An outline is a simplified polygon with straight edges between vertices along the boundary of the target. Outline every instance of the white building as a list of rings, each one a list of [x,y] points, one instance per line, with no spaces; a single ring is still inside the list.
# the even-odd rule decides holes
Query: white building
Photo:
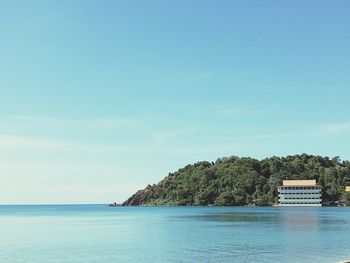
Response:
[[[279,206],[322,206],[321,191],[321,186],[316,184],[316,180],[283,180],[283,185],[278,187]]]

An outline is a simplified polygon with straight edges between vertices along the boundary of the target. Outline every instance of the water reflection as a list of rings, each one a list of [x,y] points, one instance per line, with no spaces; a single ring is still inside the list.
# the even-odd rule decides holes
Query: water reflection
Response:
[[[319,223],[319,210],[311,208],[301,208],[291,207],[289,208],[281,208],[281,211],[280,216],[282,224],[286,231],[318,231]]]
[[[211,211],[206,211],[206,213],[202,213],[194,215],[184,215],[176,217],[177,220],[187,220],[202,221],[213,222],[234,223],[272,223],[270,224],[278,223],[280,219],[278,215],[272,211],[271,212],[262,212],[257,209],[255,210],[246,210],[242,208],[222,209],[218,208]]]

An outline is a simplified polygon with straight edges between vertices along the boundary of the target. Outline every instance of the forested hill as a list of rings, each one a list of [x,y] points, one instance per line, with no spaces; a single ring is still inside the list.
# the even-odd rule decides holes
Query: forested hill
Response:
[[[342,161],[337,157],[332,158],[303,154],[284,157],[273,157],[260,160],[244,157],[241,158],[236,156],[221,158],[214,162],[199,162],[192,165],[188,165],[174,173],[171,173],[157,184],[149,185],[144,189],[137,192],[122,204],[126,206],[135,205],[219,205],[245,205],[249,204],[262,205],[269,205],[277,202],[277,186],[281,184],[284,179],[316,179],[318,184],[322,185],[323,200],[333,202],[340,200],[350,202],[349,194],[345,194],[345,186],[350,184],[350,161]]]

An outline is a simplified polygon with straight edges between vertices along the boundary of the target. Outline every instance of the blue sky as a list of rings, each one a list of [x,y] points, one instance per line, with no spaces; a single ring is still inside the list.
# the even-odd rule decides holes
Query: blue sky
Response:
[[[305,153],[333,156],[350,159],[350,48],[350,1],[108,1],[1,1],[0,7],[0,203],[102,203],[116,201],[120,202],[139,189],[150,183],[156,183],[169,173],[187,164],[202,160],[214,161],[218,157],[235,155],[259,158]]]

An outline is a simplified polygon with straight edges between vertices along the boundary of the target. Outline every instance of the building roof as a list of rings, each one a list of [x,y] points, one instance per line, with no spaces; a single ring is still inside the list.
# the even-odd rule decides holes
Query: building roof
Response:
[[[346,186],[346,192],[350,192],[350,186]]]
[[[316,180],[283,180],[283,186],[316,186]]]

